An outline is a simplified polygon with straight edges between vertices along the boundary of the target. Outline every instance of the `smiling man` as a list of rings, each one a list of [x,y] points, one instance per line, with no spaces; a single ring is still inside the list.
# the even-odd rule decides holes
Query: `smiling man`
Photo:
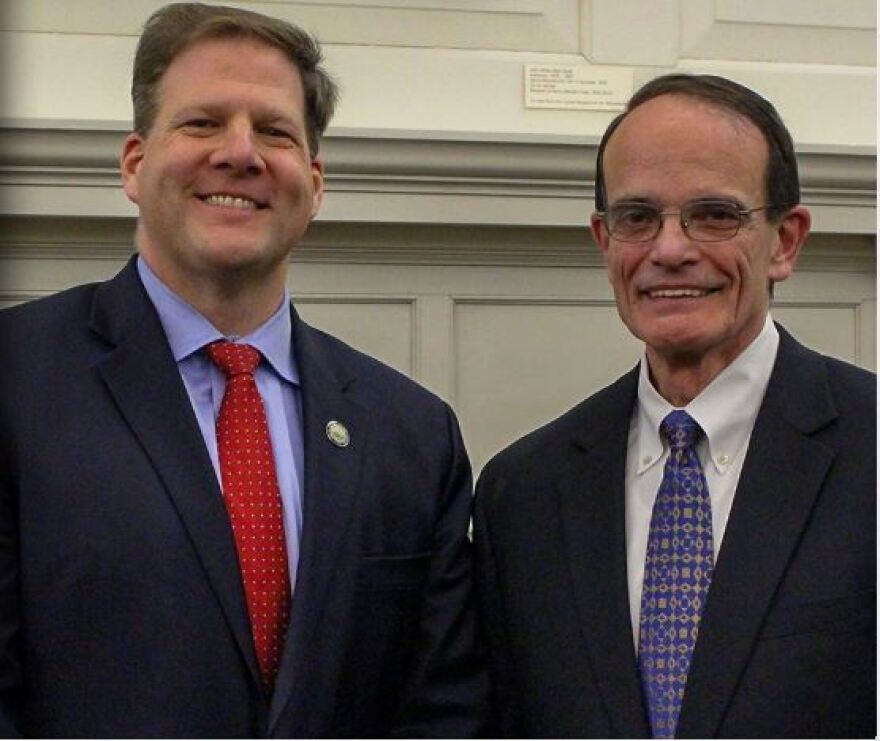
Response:
[[[620,317],[646,348],[639,366],[571,411],[508,448],[486,466],[477,487],[476,532],[478,590],[501,731],[506,735],[548,737],[867,737],[876,734],[875,532],[876,470],[875,376],[805,348],[768,316],[774,283],[789,278],[809,230],[811,217],[801,202],[793,140],[772,105],[752,91],[724,78],[675,74],[657,78],[640,89],[607,131],[599,147],[593,234],[606,263]]]
[[[455,417],[446,404],[401,375],[301,321],[286,289],[288,258],[321,206],[324,182],[319,144],[338,95],[311,36],[289,24],[242,10],[187,3],[168,6],[150,17],[138,46],[133,74],[134,132],[125,140],[120,161],[125,193],[137,206],[136,257],[110,282],[77,288],[0,313],[0,654],[0,735],[48,737],[209,737],[474,736],[481,728],[487,685],[475,653],[469,541],[470,469]]]

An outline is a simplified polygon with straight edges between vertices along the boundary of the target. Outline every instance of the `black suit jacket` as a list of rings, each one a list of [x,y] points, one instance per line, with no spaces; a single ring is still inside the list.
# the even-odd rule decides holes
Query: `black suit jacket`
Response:
[[[469,465],[454,415],[443,402],[401,375],[302,322],[293,310],[293,339],[302,382],[305,465],[303,538],[284,656],[271,703],[262,696],[232,533],[214,471],[158,317],[131,263],[116,278],[104,284],[81,287],[0,313],[0,714],[0,735],[71,736],[302,736],[473,735],[481,724],[486,682],[475,659],[470,553],[466,535],[471,503]],[[342,449],[329,442],[324,428],[333,419],[350,430],[351,444]]]
[[[875,736],[876,728],[876,391],[874,375],[805,349],[780,328],[781,341],[773,373],[756,421],[715,570],[693,658],[678,728],[679,737],[798,737]],[[488,464],[478,482],[475,529],[479,603],[488,642],[500,729],[504,735],[554,737],[642,737],[650,735],[633,646],[627,588],[624,492],[628,429],[637,394],[637,368],[550,424],[511,446]]]

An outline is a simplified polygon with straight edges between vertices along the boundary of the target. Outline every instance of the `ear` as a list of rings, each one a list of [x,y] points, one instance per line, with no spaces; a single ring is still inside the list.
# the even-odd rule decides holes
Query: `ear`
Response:
[[[313,201],[311,213],[311,218],[315,218],[319,211],[323,200],[324,188],[324,167],[322,158],[318,157],[313,158],[311,162],[311,172],[313,184]]]
[[[123,183],[123,187],[127,197],[135,204],[139,203],[138,176],[140,165],[144,157],[144,141],[140,135],[133,132],[127,136],[123,144],[120,159],[120,169]]]
[[[775,228],[776,233],[768,271],[768,276],[772,281],[777,282],[787,279],[793,271],[802,247],[810,230],[811,222],[810,212],[802,205],[797,205],[788,211]]]
[[[590,219],[590,227],[595,242],[603,256],[607,256],[609,246],[610,236],[604,221],[598,214],[598,212],[593,212]]]

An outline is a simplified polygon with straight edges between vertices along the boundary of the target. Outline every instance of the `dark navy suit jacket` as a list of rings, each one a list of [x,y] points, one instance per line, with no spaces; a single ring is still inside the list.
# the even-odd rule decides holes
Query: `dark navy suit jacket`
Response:
[[[777,360],[754,428],[716,567],[696,645],[679,723],[678,737],[874,737],[876,730],[876,383],[874,375],[804,348],[782,329]],[[475,529],[479,600],[487,639],[501,734],[514,736],[567,737],[646,737],[649,730],[633,645],[627,587],[624,492],[628,431],[637,393],[637,368],[556,420],[508,448],[486,466],[477,487]]]
[[[302,379],[305,462],[304,523],[301,556],[283,660],[271,702],[262,696],[232,534],[212,465],[157,316],[131,263],[108,283],[80,287],[0,313],[0,730],[0,735],[63,736],[467,736],[479,732],[487,687],[475,655],[468,521],[471,503],[470,468],[456,421],[447,405],[405,377],[302,322],[293,310],[293,339]],[[333,445],[324,430],[331,419],[344,423],[351,435],[348,448]]]

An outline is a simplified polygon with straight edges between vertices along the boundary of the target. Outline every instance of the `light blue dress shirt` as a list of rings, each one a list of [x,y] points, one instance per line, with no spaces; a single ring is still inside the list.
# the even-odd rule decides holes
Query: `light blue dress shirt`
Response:
[[[137,268],[142,282],[158,314],[188,394],[217,477],[221,481],[216,435],[216,423],[225,390],[226,378],[201,350],[207,344],[222,339],[251,345],[259,350],[263,358],[255,373],[255,381],[264,402],[275,461],[282,505],[291,587],[295,582],[302,532],[303,508],[303,435],[302,406],[299,375],[293,352],[289,294],[287,290],[277,311],[255,331],[243,337],[226,337],[192,306],[173,293],[153,272],[142,257],[138,255]]]

